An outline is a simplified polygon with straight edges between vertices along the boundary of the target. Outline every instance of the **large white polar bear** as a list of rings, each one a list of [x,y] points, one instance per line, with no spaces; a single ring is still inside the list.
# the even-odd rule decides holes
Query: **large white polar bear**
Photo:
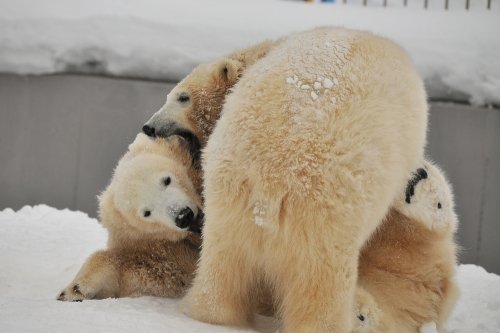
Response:
[[[352,327],[353,299],[357,278],[358,256],[360,249],[382,220],[411,173],[417,168],[422,158],[426,139],[427,105],[423,84],[410,59],[402,49],[391,41],[368,33],[339,28],[320,28],[289,36],[273,47],[264,57],[248,68],[227,98],[220,117],[204,151],[205,193],[205,208],[206,218],[200,262],[193,285],[181,304],[181,309],[190,316],[209,323],[244,325],[251,320],[256,285],[264,279],[273,287],[285,332],[349,332]]]

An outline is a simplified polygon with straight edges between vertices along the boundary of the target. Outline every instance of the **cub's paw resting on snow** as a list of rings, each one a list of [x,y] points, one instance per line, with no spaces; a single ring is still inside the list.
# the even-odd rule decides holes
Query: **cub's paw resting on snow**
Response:
[[[112,262],[112,258],[107,251],[99,251],[91,256],[82,267],[75,278],[59,295],[58,300],[65,301],[81,301],[85,299],[100,299],[119,296],[119,274],[117,268]]]
[[[154,296],[177,297],[181,296],[189,284],[193,276],[201,242],[200,233],[203,214],[200,209],[202,203],[199,193],[199,171],[192,163],[192,159],[183,139],[174,136],[168,140],[160,139],[152,140],[143,134],[139,134],[115,169],[111,182],[99,199],[99,213],[101,222],[108,232],[108,242],[106,250],[96,252],[88,258],[73,281],[59,294],[58,299],[64,301],[80,301],[84,299],[148,295]]]
[[[95,292],[91,292],[92,296],[84,295],[81,293],[80,288],[78,284],[73,284],[75,285],[69,286],[59,294],[57,300],[62,301],[66,301],[79,302],[84,300],[85,299],[92,299],[95,294]]]
[[[417,332],[426,323],[436,323],[438,328],[442,326],[450,313],[457,299],[458,291],[455,281],[456,249],[454,234],[457,227],[457,219],[454,209],[452,190],[441,169],[427,161],[413,173],[406,188],[397,199],[384,222],[364,248],[360,256],[359,271],[359,283],[373,298],[366,297],[362,299],[359,312],[368,320],[358,322],[354,332],[392,332],[396,333]],[[366,326],[375,323],[385,328],[382,330]]]

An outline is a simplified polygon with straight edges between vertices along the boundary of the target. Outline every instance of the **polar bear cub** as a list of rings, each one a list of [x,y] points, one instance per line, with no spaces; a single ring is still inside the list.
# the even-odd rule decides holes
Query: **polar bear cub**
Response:
[[[232,88],[238,81],[245,70],[267,54],[275,46],[280,42],[268,40],[249,47],[237,50],[226,56],[209,63],[199,65],[168,94],[165,104],[145,123],[142,129],[145,134],[152,137],[167,137],[173,135],[180,135],[188,139],[194,152],[200,146],[204,147],[220,116],[225,98]]]
[[[427,160],[420,169],[416,169],[405,190],[398,198],[383,224],[366,246],[361,254],[359,266],[359,284],[362,290],[357,297],[358,319],[353,332],[360,333],[369,333],[384,332],[393,333],[418,332],[422,325],[433,322],[440,329],[450,313],[458,297],[458,290],[455,280],[456,255],[457,249],[454,239],[458,221],[454,208],[452,189],[440,168]]]
[[[192,160],[183,140],[175,136],[168,140],[160,139],[153,140],[140,133],[119,162],[109,185],[99,199],[99,213],[101,222],[108,232],[107,250],[98,251],[88,258],[74,279],[59,295],[58,300],[70,301],[144,295],[174,297],[181,296],[189,284],[193,275],[201,241],[199,236],[203,215],[201,208],[199,171],[192,164]]]

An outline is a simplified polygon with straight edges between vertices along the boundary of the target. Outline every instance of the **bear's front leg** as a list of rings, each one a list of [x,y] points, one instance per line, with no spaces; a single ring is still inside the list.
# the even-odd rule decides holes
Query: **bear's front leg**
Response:
[[[90,256],[84,264],[72,282],[59,294],[57,299],[61,301],[81,301],[85,299],[100,299],[118,296],[119,290],[119,275],[114,263],[112,256],[106,251],[99,251]]]
[[[197,320],[213,324],[244,326],[251,322],[253,314],[253,306],[250,295],[250,289],[254,279],[254,271],[251,264],[241,250],[230,246],[228,240],[233,240],[230,234],[216,236],[211,234],[210,228],[205,228],[203,246],[197,273],[192,286],[179,304],[180,311]]]
[[[353,305],[357,276],[357,265],[356,261],[357,253],[353,252],[342,253],[338,251],[328,251],[324,256],[313,258],[294,254],[282,261],[288,263],[278,272],[277,283],[280,295],[283,323],[282,332],[313,332],[318,333],[322,332],[337,333],[351,332],[353,323],[354,309]]]

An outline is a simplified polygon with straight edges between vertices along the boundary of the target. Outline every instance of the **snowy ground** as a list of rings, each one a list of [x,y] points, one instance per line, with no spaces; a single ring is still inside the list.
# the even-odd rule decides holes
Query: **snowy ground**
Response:
[[[254,332],[250,330],[239,330],[203,324],[192,320],[180,314],[176,309],[176,301],[150,297],[88,301],[77,303],[60,302],[55,300],[57,294],[73,277],[86,257],[95,250],[104,247],[106,235],[104,230],[97,221],[80,212],[65,210],[60,211],[43,205],[33,207],[25,207],[17,212],[7,208],[0,212],[0,331],[12,333],[23,332],[51,333],[69,331],[76,333],[83,332],[119,332],[123,333],[152,332]],[[448,325],[448,333],[500,333],[500,276],[488,273],[480,267],[472,265],[463,265],[459,267],[458,279],[463,294]],[[273,332],[277,324],[266,318],[259,318],[257,330],[261,332]]]
[[[500,0],[493,0],[493,10],[485,11],[485,1],[472,1],[473,9],[467,12],[463,8],[464,0],[450,0],[452,11],[443,11],[443,0],[429,0],[430,8],[426,12],[416,0],[409,1],[410,8],[401,8],[402,1],[389,0],[390,8],[380,8],[381,0],[369,1],[374,7],[310,4],[298,1],[242,0],[192,0],[188,1],[170,0],[53,0],[49,2],[36,0],[0,0],[0,72],[39,74],[59,72],[85,72],[160,79],[176,82],[184,76],[195,66],[240,47],[268,38],[274,38],[291,32],[323,25],[339,25],[372,31],[396,40],[408,50],[425,80],[430,96],[443,99],[468,100],[476,104],[500,104],[500,40],[497,35],[500,30]]]

